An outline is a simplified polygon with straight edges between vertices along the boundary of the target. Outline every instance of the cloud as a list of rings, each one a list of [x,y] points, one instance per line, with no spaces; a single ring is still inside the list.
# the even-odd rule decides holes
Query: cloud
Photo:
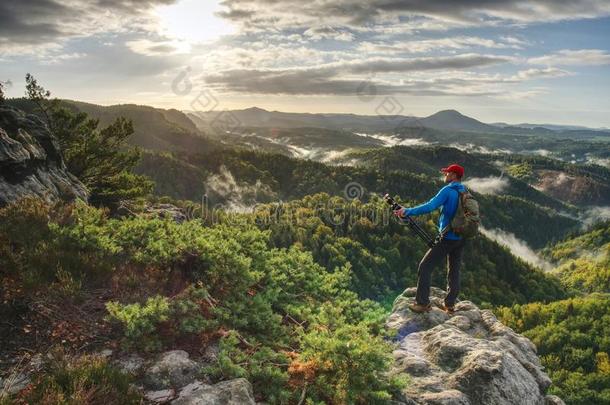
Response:
[[[327,164],[336,164],[349,165],[353,165],[352,163],[353,159],[346,160],[345,157],[351,153],[352,151],[348,149],[342,150],[333,150],[326,152],[324,156],[319,160]]]
[[[530,42],[516,37],[510,36],[502,36],[500,39],[506,43],[509,44],[513,45],[515,48],[520,49],[525,46],[531,45],[530,44]]]
[[[371,89],[378,95],[459,96],[488,96],[507,99],[520,99],[537,96],[546,92],[545,88],[530,88],[526,90],[519,90],[514,87],[506,88],[507,84],[542,78],[557,78],[573,74],[555,67],[533,68],[519,71],[512,75],[490,74],[480,71],[485,68],[508,63],[518,63],[519,59],[511,56],[470,53],[451,55],[411,57],[388,57],[374,56],[365,50],[367,43],[354,54],[347,51],[323,51],[293,44],[281,45],[267,45],[256,41],[247,49],[241,47],[233,48],[226,46],[208,53],[203,62],[207,73],[202,77],[207,84],[218,92],[240,93],[303,95],[330,95],[353,96],[359,94],[363,87]],[[328,62],[331,57],[339,60]]]
[[[339,41],[345,41],[349,42],[353,41],[355,37],[351,32],[343,30],[339,30],[334,28],[330,26],[319,26],[317,27],[313,27],[306,30],[303,35],[315,41],[323,39],[331,39]]]
[[[528,63],[539,65],[561,65],[584,66],[606,65],[610,64],[610,55],[607,51],[598,49],[591,49],[571,50],[567,49],[565,50],[561,50],[555,53],[528,59]]]
[[[66,53],[54,55],[50,55],[45,58],[41,63],[43,65],[56,65],[68,61],[72,61],[78,59],[82,59],[88,55],[85,53],[72,52],[74,53]]]
[[[383,134],[379,133],[378,134],[358,133],[354,133],[355,135],[371,138],[382,141],[384,146],[388,147],[397,146],[417,146],[430,145],[431,143],[424,140],[420,138],[403,138],[399,136]]]
[[[161,40],[157,42],[146,39],[139,39],[141,40],[126,41],[126,46],[134,52],[146,56],[161,56],[177,54],[182,54],[190,52],[191,48],[189,44],[183,41],[175,41]]]
[[[533,249],[529,247],[525,241],[517,238],[514,234],[498,229],[489,230],[485,228],[481,227],[481,232],[487,237],[509,248],[512,254],[531,264],[540,268],[546,271],[550,270],[553,268],[552,264],[540,257]]]
[[[272,199],[276,197],[274,193],[269,187],[257,180],[256,184],[238,183],[230,171],[224,165],[220,167],[219,173],[209,176],[204,183],[207,195],[211,197],[212,201],[216,200],[220,200],[225,208],[230,211],[239,212],[251,212],[258,201]]]
[[[544,149],[539,149],[532,151],[535,154],[545,157],[552,155],[552,153],[550,150]]]
[[[476,47],[495,49],[513,48],[517,49],[522,46],[513,42],[498,42],[494,40],[479,37],[469,36],[458,36],[444,38],[413,41],[402,41],[390,43],[386,41],[382,42],[362,42],[358,47],[359,51],[377,54],[416,53],[420,53],[443,49],[450,49],[455,50]]]
[[[501,1],[479,0],[439,0],[435,1],[423,0],[390,1],[384,0],[344,0],[303,2],[299,0],[224,0],[222,4],[226,7],[219,15],[248,27],[260,29],[290,27],[306,27],[318,23],[358,27],[381,23],[394,22],[415,17],[423,17],[427,19],[455,23],[478,25],[485,23],[492,24],[498,21],[506,21],[518,23],[526,23],[568,20],[605,16],[610,14],[610,4],[604,0],[557,1],[553,0],[511,0]]]
[[[548,89],[544,88],[534,88],[534,89],[522,91],[516,90],[508,91],[494,96],[498,99],[504,100],[515,101],[527,99],[537,97],[548,93]]]
[[[306,67],[297,67],[278,69],[232,69],[204,76],[205,82],[219,90],[268,94],[310,94],[356,95],[359,88],[367,84],[361,76],[371,73],[400,73],[459,69],[490,66],[511,61],[511,57],[477,54],[464,54],[453,56],[410,58],[372,58],[335,62]],[[462,85],[456,86],[452,82],[404,80],[399,83],[379,80],[373,83],[377,94],[384,95],[402,93],[424,95],[487,95],[495,93],[486,90],[468,89]],[[360,75],[361,78],[346,78]]]
[[[480,97],[517,100],[542,95],[547,88],[508,85],[529,80],[559,78],[573,74],[562,65],[606,63],[609,53],[599,50],[540,52],[538,58],[528,52],[529,61],[514,51],[533,45],[545,46],[541,40],[527,40],[529,32],[511,29],[530,22],[599,17],[610,13],[608,1],[582,0],[572,2],[541,0],[526,1],[454,0],[425,1],[421,0],[315,0],[305,3],[295,0],[220,0],[222,26],[235,21],[236,32],[204,45],[185,34],[181,38],[172,28],[186,28],[184,19],[169,19],[171,9],[193,2],[198,11],[209,4],[195,0],[0,0],[0,61],[9,61],[10,66],[3,65],[7,77],[19,77],[24,66],[34,73],[39,69],[48,73],[47,80],[61,86],[58,95],[70,97],[84,96],[88,101],[108,103],[130,101],[129,97],[139,92],[167,90],[166,105],[185,106],[190,101],[171,96],[170,86],[177,72],[189,65],[193,81],[203,77],[207,86],[220,93],[232,93],[226,99],[235,105],[243,102],[246,95],[355,96],[362,84],[369,81],[378,96],[396,95],[403,103],[415,96],[439,96],[470,104],[472,100],[457,100],[452,97]],[[75,76],[95,84],[88,93],[67,82]],[[215,32],[209,24],[201,23],[192,32]],[[361,105],[353,104],[342,109],[362,109]]]
[[[588,164],[593,164],[601,166],[603,166],[610,169],[610,158],[600,158],[592,156],[587,156],[586,160]]]
[[[322,64],[328,59],[344,57],[349,58],[349,54],[339,51],[327,51],[311,48],[295,42],[289,38],[278,38],[285,43],[275,44],[264,41],[251,40],[245,47],[241,44],[222,45],[209,49],[195,50],[204,55],[193,60],[194,64],[202,65],[205,71],[212,72],[243,68],[272,68],[278,66],[306,66],[316,64]]]
[[[461,144],[459,143],[453,143],[448,146],[470,153],[496,154],[509,154],[513,152],[506,149],[494,149],[490,148],[480,145],[476,145],[472,143]]]
[[[68,1],[48,0],[22,0],[18,1],[0,1],[0,54],[22,54],[30,52],[35,53],[43,49],[57,49],[61,43],[71,38],[85,37],[99,33],[122,32],[150,27],[154,19],[150,12],[156,6],[172,3],[176,0],[74,0]]]
[[[571,72],[560,69],[553,67],[548,67],[541,69],[535,68],[519,71],[513,78],[513,80],[526,80],[538,78],[552,78],[568,76],[573,75]]]
[[[594,224],[600,222],[610,220],[610,206],[594,206],[586,210],[584,214],[580,218],[583,224],[583,228],[585,229]]]
[[[467,186],[477,192],[483,194],[497,194],[505,190],[509,186],[509,182],[507,178],[501,177],[496,177],[492,176],[483,178],[474,177],[470,178],[463,182]]]

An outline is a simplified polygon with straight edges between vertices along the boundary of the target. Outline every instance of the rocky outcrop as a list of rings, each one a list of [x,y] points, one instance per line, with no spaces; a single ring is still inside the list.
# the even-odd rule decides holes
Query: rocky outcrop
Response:
[[[171,388],[180,388],[195,381],[199,375],[201,366],[190,358],[187,352],[180,350],[173,350],[162,354],[158,360],[149,368],[146,371],[144,382],[147,387],[154,390],[161,390]]]
[[[0,105],[0,207],[28,196],[35,196],[50,201],[61,199],[72,200],[76,198],[87,200],[88,194],[84,185],[75,177],[66,170],[65,164],[60,153],[59,145],[46,126],[39,118],[33,115],[27,115],[12,107]]]
[[[180,390],[178,398],[171,402],[172,405],[201,405],[205,404],[210,405],[256,405],[251,384],[245,378],[237,378],[232,380],[222,381],[213,385],[208,385],[200,382],[196,382],[188,385]]]
[[[188,353],[182,350],[174,350],[165,352],[148,360],[136,354],[131,354],[113,359],[113,351],[108,348],[95,354],[107,359],[120,370],[134,378],[133,387],[142,394],[144,404],[203,405],[264,405],[264,402],[256,402],[251,383],[244,378],[237,378],[213,383],[209,376],[203,373],[203,368],[217,359],[218,346],[214,344],[208,346],[202,356],[195,360],[191,359]],[[29,365],[16,369],[4,378],[0,377],[0,402],[5,401],[25,388],[35,379],[35,375],[43,369],[43,356],[39,354],[31,358]]]
[[[243,378],[239,378],[218,382],[213,384],[210,378],[202,372],[204,366],[215,360],[216,346],[210,345],[203,356],[196,361],[190,358],[189,354],[182,350],[174,350],[163,353],[149,362],[134,354],[115,360],[115,364],[122,370],[132,375],[137,381],[136,387],[141,391],[147,403],[152,404],[197,405],[201,404],[216,405],[256,405],[252,387],[249,381]]]
[[[545,395],[551,381],[544,371],[532,342],[498,321],[490,310],[481,310],[470,301],[461,301],[456,304],[456,313],[448,314],[440,309],[446,292],[432,287],[431,298],[433,308],[430,312],[419,314],[412,312],[407,306],[414,301],[416,288],[409,288],[394,300],[392,312],[385,326],[397,331],[396,340],[398,345],[393,354],[395,360],[392,373],[407,373],[410,377],[410,383],[404,391],[404,403],[414,404],[477,405],[481,404],[510,405],[514,404],[531,405],[562,404],[560,398]]]

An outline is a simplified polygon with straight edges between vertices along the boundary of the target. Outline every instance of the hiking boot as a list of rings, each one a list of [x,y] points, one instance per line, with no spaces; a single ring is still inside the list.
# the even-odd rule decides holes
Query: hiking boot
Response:
[[[430,311],[432,306],[430,303],[425,305],[423,304],[414,303],[409,305],[409,309],[410,309],[414,312],[418,313],[422,313]]]
[[[453,314],[455,311],[455,307],[456,306],[452,305],[443,304],[443,305],[442,309],[449,314]]]

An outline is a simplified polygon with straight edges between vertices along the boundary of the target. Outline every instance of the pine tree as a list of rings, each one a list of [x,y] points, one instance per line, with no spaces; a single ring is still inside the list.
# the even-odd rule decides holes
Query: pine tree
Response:
[[[51,93],[40,85],[29,72],[26,76],[26,93],[29,100],[36,105],[46,122],[50,130],[57,138],[69,171],[81,180],[90,189],[90,203],[115,208],[123,201],[149,195],[154,184],[143,176],[136,175],[130,172],[140,159],[141,153],[139,149],[128,146],[127,140],[134,132],[132,121],[121,117],[104,129],[98,129],[99,120],[90,118],[87,114],[80,112],[76,113],[62,105],[59,99],[50,99]]]

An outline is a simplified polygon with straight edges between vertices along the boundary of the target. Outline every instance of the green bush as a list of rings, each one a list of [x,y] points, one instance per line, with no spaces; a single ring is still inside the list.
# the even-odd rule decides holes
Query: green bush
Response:
[[[147,299],[145,304],[141,305],[137,303],[133,304],[123,305],[117,302],[110,302],[106,303],[106,307],[109,313],[109,319],[122,323],[128,344],[132,347],[136,346],[142,348],[147,351],[157,350],[161,348],[161,343],[155,332],[159,324],[167,321],[170,314],[170,307],[167,297],[155,296]]]
[[[72,286],[67,292],[75,294],[84,280],[91,281],[108,278],[116,261],[113,256],[117,251],[102,231],[101,222],[105,220],[105,212],[88,206],[82,202],[66,205],[50,205],[36,198],[26,198],[20,201],[0,209],[0,270],[13,277],[19,278],[28,289],[46,288],[51,284],[71,280]]]
[[[196,335],[201,333],[214,331],[218,328],[219,322],[215,319],[210,319],[213,312],[211,298],[207,290],[199,282],[199,285],[192,285],[188,287],[178,296],[171,301],[171,310],[172,314],[171,318],[178,324],[176,329],[182,334],[191,334]],[[205,312],[210,312],[207,316]]]
[[[252,384],[254,391],[262,393],[268,402],[272,404],[278,404],[293,403],[295,394],[288,384],[289,376],[287,371],[289,364],[289,357],[284,353],[267,346],[260,346],[253,340],[249,340],[244,344],[244,339],[236,330],[231,330],[220,339],[218,360],[215,364],[205,367],[204,372],[216,379],[229,379],[241,377],[247,378]]]
[[[373,336],[364,324],[350,325],[336,308],[330,303],[326,303],[317,318],[316,322],[311,324],[308,329],[300,333],[301,351],[296,361],[299,364],[311,364],[315,377],[305,389],[307,398],[317,402],[340,404],[386,404],[392,399],[391,393],[398,391],[408,383],[404,375],[389,376],[385,373],[394,361],[391,354],[393,348],[380,337]]]

